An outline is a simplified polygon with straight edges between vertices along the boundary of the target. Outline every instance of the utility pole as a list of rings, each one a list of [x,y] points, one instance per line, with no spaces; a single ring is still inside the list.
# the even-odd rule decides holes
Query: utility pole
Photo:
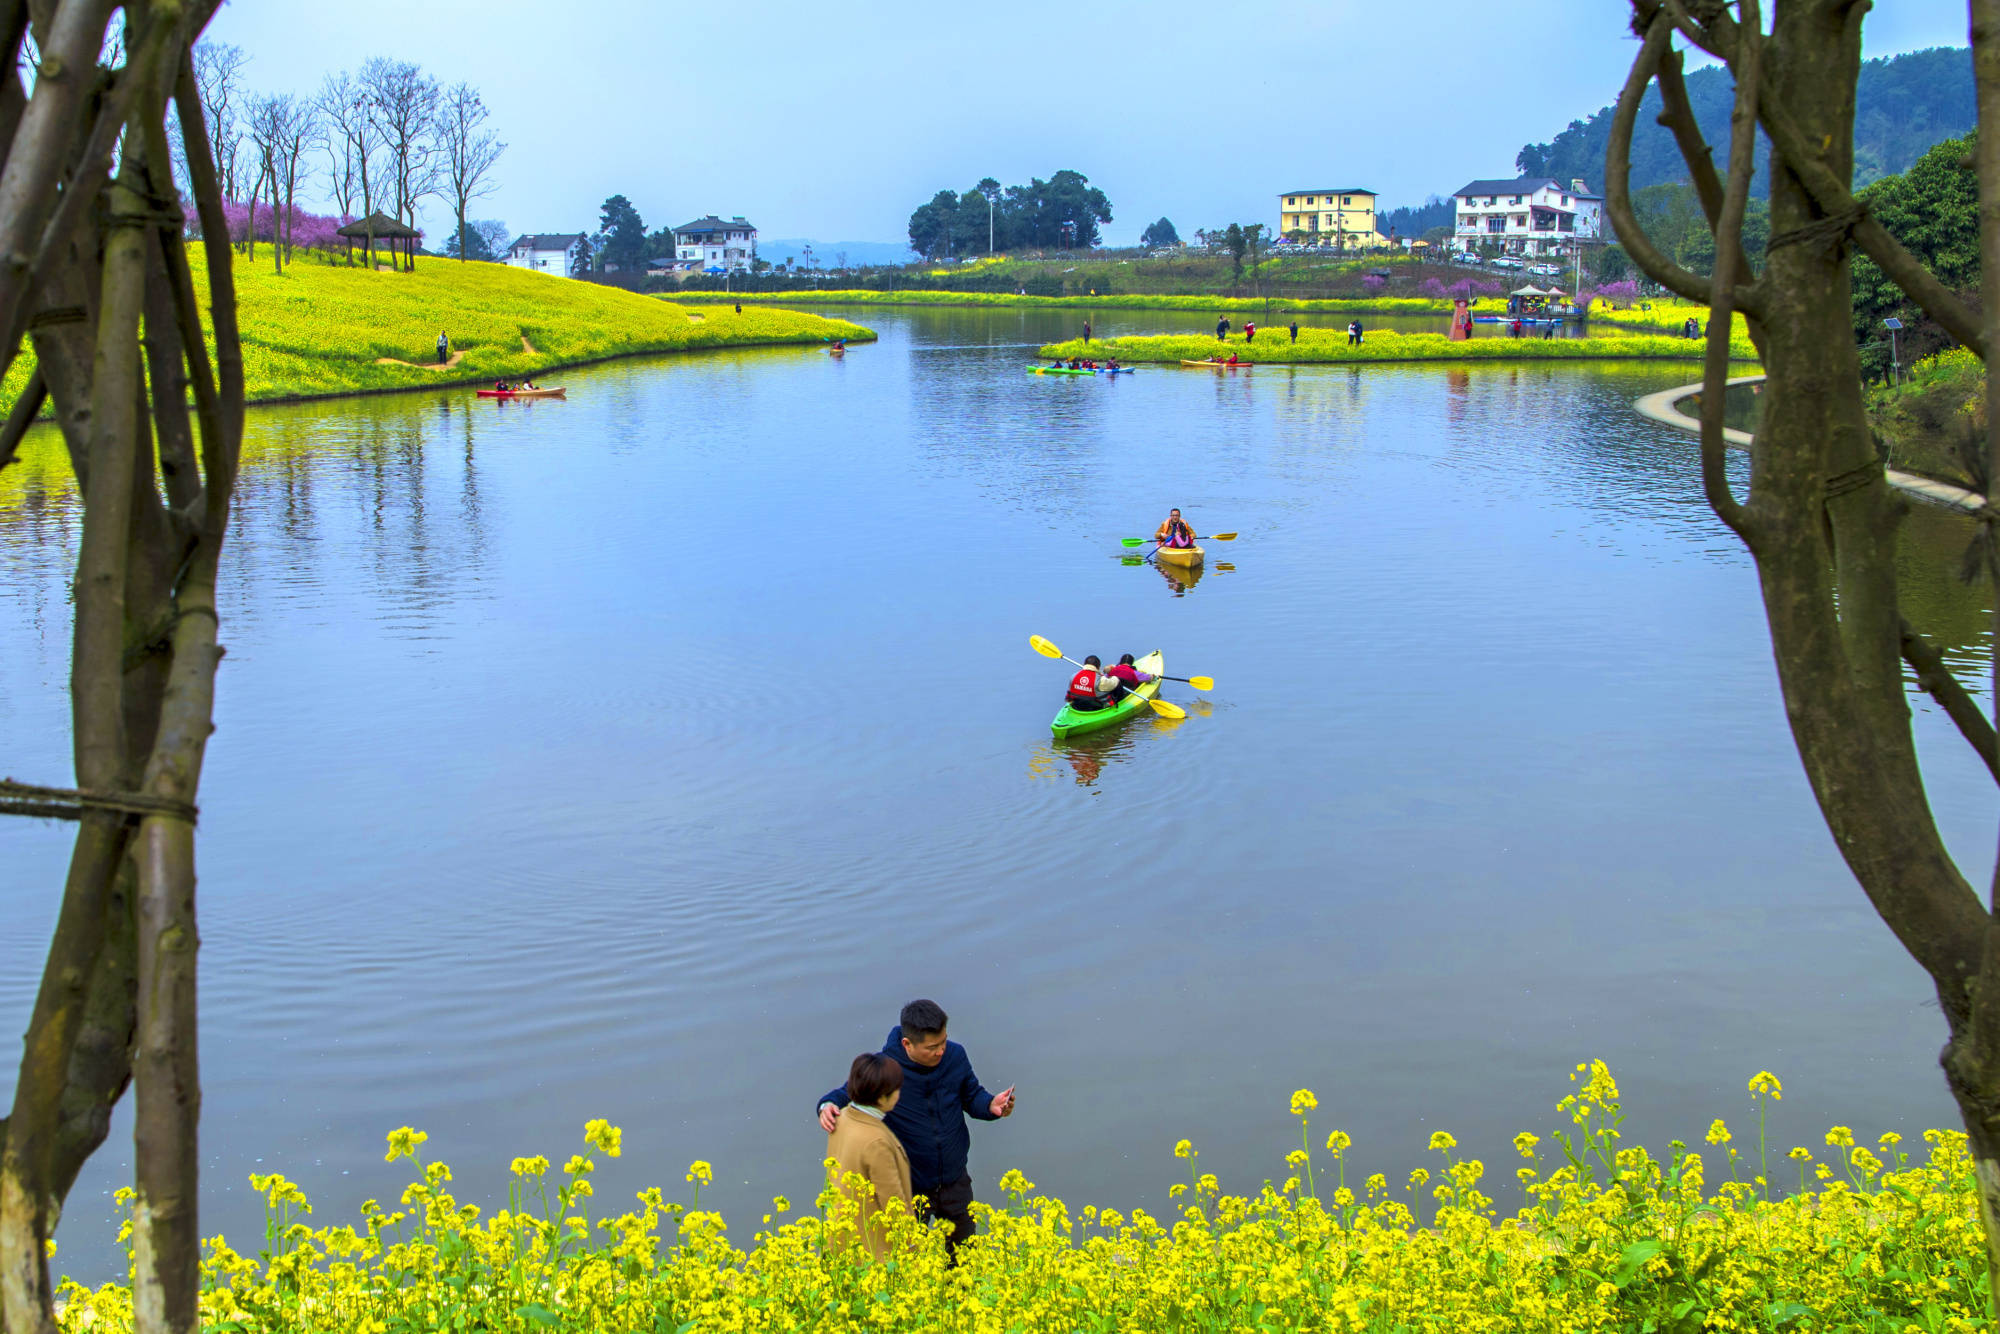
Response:
[[[1897,341],[1898,331],[1904,327],[1899,318],[1892,317],[1882,320],[1883,327],[1890,331],[1892,347],[1891,381],[1892,385],[1899,381],[1899,360],[1897,348]]]
[[[994,225],[993,196],[987,192],[986,199],[989,209],[989,257],[994,253]]]

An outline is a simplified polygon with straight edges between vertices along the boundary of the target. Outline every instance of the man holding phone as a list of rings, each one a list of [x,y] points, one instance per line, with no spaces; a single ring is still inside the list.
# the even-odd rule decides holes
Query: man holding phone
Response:
[[[962,1046],[947,1039],[947,1014],[933,1001],[920,998],[902,1007],[899,1024],[890,1030],[882,1052],[900,1063],[905,1073],[901,1097],[884,1119],[908,1155],[912,1190],[919,1198],[919,1216],[940,1218],[952,1224],[948,1245],[953,1249],[972,1236],[976,1228],[968,1210],[974,1192],[968,1168],[970,1137],[965,1116],[991,1121],[1011,1116],[1017,1103],[1014,1087],[992,1094],[982,1087]],[[849,1101],[845,1088],[839,1086],[819,1100],[819,1126],[830,1134]]]

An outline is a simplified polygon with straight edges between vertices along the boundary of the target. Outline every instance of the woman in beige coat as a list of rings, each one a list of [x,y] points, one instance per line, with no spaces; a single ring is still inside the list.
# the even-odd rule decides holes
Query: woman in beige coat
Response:
[[[860,1203],[855,1231],[870,1260],[884,1260],[889,1254],[888,1220],[882,1216],[891,1200],[901,1200],[905,1212],[912,1208],[911,1174],[905,1150],[883,1119],[897,1102],[903,1081],[903,1069],[895,1059],[880,1053],[867,1053],[854,1058],[847,1087],[850,1104],[842,1110],[829,1137],[826,1154],[830,1184]],[[844,1178],[857,1173],[866,1184],[851,1193]],[[836,1243],[851,1249],[857,1238],[849,1233]]]

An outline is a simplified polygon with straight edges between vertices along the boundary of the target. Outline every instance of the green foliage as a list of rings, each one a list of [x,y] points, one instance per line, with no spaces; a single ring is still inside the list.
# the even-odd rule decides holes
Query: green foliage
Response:
[[[1984,475],[1986,368],[1971,349],[1955,347],[1915,361],[1902,384],[1872,386],[1867,397],[1871,425],[1884,444],[1890,465],[1980,490],[1979,476]]]
[[[1141,246],[1148,248],[1158,248],[1178,245],[1180,238],[1171,221],[1163,216],[1144,230],[1140,238]]]
[[[1381,235],[1427,239],[1432,231],[1442,229],[1448,237],[1455,227],[1456,201],[1431,194],[1422,205],[1400,207],[1377,213],[1377,229]]]
[[[648,237],[641,215],[625,196],[618,194],[607,199],[601,207],[600,228],[596,238],[600,257],[604,264],[626,272],[644,268],[648,255]]]
[[[467,221],[466,230],[465,258],[474,261],[497,262],[502,259],[507,240],[507,230],[504,224],[497,221]],[[459,259],[458,228],[452,227],[448,232],[442,252],[447,258]]]
[[[1682,267],[1702,276],[1713,272],[1714,237],[1695,191],[1685,180],[1652,185],[1633,193],[1634,210],[1646,234],[1656,246]],[[1769,236],[1769,205],[1763,198],[1748,199],[1743,224],[1744,247],[1754,270],[1761,271],[1762,259]],[[1603,276],[1606,282],[1619,279]],[[1619,262],[1626,258],[1621,250]]]
[[[1976,123],[1970,56],[1967,48],[1937,48],[1864,62],[1858,75],[1854,183],[1862,185],[1880,176],[1904,171],[1931,145],[1946,137],[1966,134]],[[1581,178],[1601,189],[1613,109],[1608,106],[1572,124],[1550,143],[1526,145],[1516,160],[1523,174],[1567,180]],[[1633,189],[1686,179],[1688,171],[1669,130],[1657,123],[1661,99],[1656,88],[1648,90],[1640,109],[1632,147]],[[1685,80],[1696,121],[1714,152],[1718,170],[1725,169],[1734,89],[1723,67],[1694,69]],[[1760,133],[1758,144],[1759,173],[1754,194],[1763,195],[1769,148]]]
[[[541,1155],[512,1161],[504,1206],[489,1213],[459,1199],[453,1169],[421,1156],[425,1134],[407,1127],[390,1134],[388,1160],[407,1162],[410,1182],[388,1208],[369,1200],[353,1224],[319,1224],[303,1191],[276,1173],[251,1178],[268,1207],[261,1247],[251,1256],[216,1238],[205,1245],[198,1299],[203,1328],[245,1334],[415,1334],[449,1330],[520,1334],[823,1334],[1174,1331],[1197,1334],[1292,1330],[1331,1334],[1461,1331],[1467,1334],[1699,1334],[1708,1330],[1788,1334],[1969,1334],[1984,1327],[1987,1283],[1971,1162],[1962,1132],[1928,1130],[1913,1154],[1893,1132],[1864,1145],[1845,1125],[1787,1153],[1768,1141],[1765,1111],[1783,1092],[1767,1072],[1750,1081],[1756,1141],[1714,1120],[1697,1149],[1676,1140],[1657,1153],[1625,1139],[1627,1115],[1611,1071],[1598,1061],[1578,1068],[1547,1137],[1523,1132],[1493,1173],[1443,1129],[1429,1135],[1430,1163],[1399,1182],[1363,1173],[1351,1135],[1310,1126],[1318,1098],[1302,1088],[1290,1100],[1300,1144],[1259,1188],[1229,1194],[1190,1140],[1146,1149],[1177,1169],[1160,1214],[1063,1201],[1011,1170],[974,1210],[980,1233],[948,1259],[941,1231],[889,1209],[889,1262],[869,1265],[855,1255],[856,1177],[820,1192],[817,1212],[796,1216],[785,1198],[739,1232],[699,1198],[714,1169],[695,1161],[671,1201],[654,1185],[620,1209],[596,1200],[599,1162],[622,1155],[622,1131],[601,1120],[586,1125],[584,1149],[559,1166]],[[127,1334],[136,1326],[131,1286],[63,1283],[60,1296],[62,1334]],[[1508,1214],[1489,1191],[1522,1201]]]
[[[1100,224],[1112,221],[1111,205],[1103,192],[1090,186],[1087,177],[1072,170],[1059,170],[1047,182],[1035,177],[1027,186],[1002,187],[989,176],[961,195],[943,189],[911,214],[908,232],[912,247],[927,260],[987,253],[990,224],[992,249],[1000,251],[1039,247],[1089,250],[1100,243]]]
[[[1966,165],[1974,148],[1974,135],[1937,143],[1902,175],[1885,177],[1860,192],[1858,198],[1885,227],[1948,288],[1963,293],[1976,293],[1980,279],[1977,175]],[[1858,254],[1851,265],[1856,337],[1865,341],[1882,338],[1881,320],[1898,315],[1914,328],[1922,323],[1921,313],[1872,260]],[[1931,350],[1917,340],[1909,350],[1914,357]]]

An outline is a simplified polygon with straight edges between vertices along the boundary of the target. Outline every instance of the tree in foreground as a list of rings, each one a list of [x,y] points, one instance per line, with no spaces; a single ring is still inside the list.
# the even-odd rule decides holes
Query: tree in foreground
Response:
[[[1850,192],[1863,6],[1848,0],[1775,0],[1767,33],[1759,0],[1630,0],[1641,46],[1614,110],[1607,164],[1606,209],[1631,261],[1652,280],[1711,309],[1701,407],[1700,473],[1709,504],[1754,556],[1787,715],[1809,783],[1843,857],[1880,916],[1934,983],[1949,1037],[1940,1058],[1975,1160],[1992,1293],[2000,1298],[2000,914],[2000,871],[1987,871],[1984,894],[1949,854],[1927,797],[1902,676],[1905,664],[1998,779],[1995,726],[1899,607],[1895,556],[1904,503],[1889,489],[1864,409],[1850,286],[1850,255],[1856,250],[1982,361],[2000,335],[2000,0],[1969,2],[1979,118],[1996,132],[1979,136],[1974,156],[1980,204],[1983,314],[1974,314]],[[1646,232],[1631,185],[1634,125],[1650,84],[1685,164],[1713,263],[1709,277],[1694,274]],[[1767,371],[1747,495],[1739,499],[1727,474],[1723,427],[1732,322],[1741,311]],[[1726,65],[1734,85],[1726,179],[1717,173],[1689,102],[1676,37]],[[1758,129],[1771,143],[1767,227],[1759,272],[1744,247]],[[1999,508],[1982,505],[1972,563],[1991,577],[2000,566]],[[1984,490],[2000,471],[2000,403],[1989,375],[1984,456],[1975,473]]]
[[[70,668],[75,788],[0,782],[0,812],[77,820],[79,827],[7,1117],[0,1124],[0,1326],[17,1334],[54,1330],[48,1247],[66,1197],[128,1085],[136,1085],[133,1260],[136,1327],[148,1334],[195,1329],[199,1255],[197,1127],[200,1105],[196,1042],[195,811],[219,658],[216,586],[242,432],[243,376],[224,204],[189,49],[216,5],[53,0],[10,10],[0,206],[0,316],[6,323],[1,370],[31,337],[37,365],[0,432],[0,467],[8,463],[44,402],[52,405],[83,500]],[[171,105],[202,230],[209,290],[197,292],[185,248],[166,116]],[[28,37],[39,59],[31,95],[18,81]]]

